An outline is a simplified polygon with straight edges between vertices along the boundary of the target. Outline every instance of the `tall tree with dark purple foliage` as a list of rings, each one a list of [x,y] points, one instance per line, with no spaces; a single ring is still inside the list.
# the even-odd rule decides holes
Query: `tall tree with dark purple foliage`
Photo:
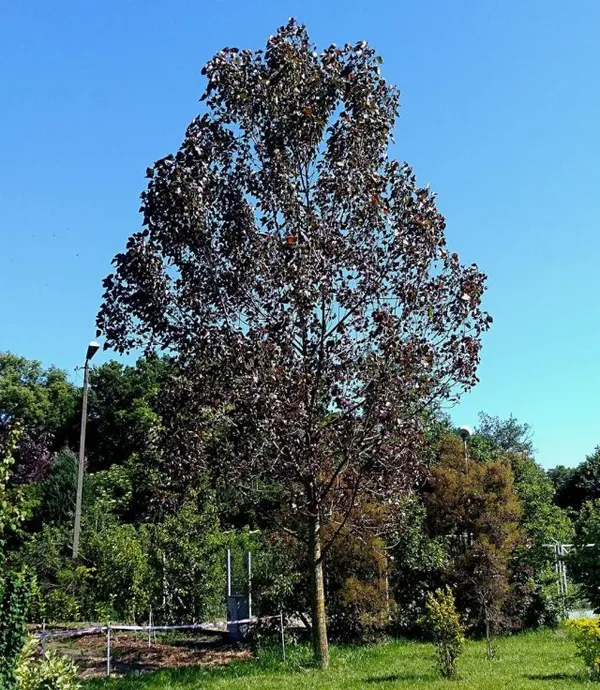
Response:
[[[167,437],[179,477],[192,477],[190,467],[209,461],[210,434],[202,432],[203,409],[219,414],[231,442],[218,459],[236,475],[279,483],[289,500],[287,529],[306,539],[312,579],[312,632],[317,663],[328,666],[323,561],[332,539],[322,544],[321,523],[326,516],[349,516],[360,495],[371,494],[384,501],[409,487],[417,471],[423,439],[423,409],[443,398],[455,398],[475,384],[481,334],[492,320],[480,307],[485,278],[475,265],[463,266],[445,245],[445,223],[428,188],[419,187],[409,166],[387,158],[398,107],[398,92],[380,76],[380,58],[365,42],[316,52],[304,28],[292,20],[269,39],[265,52],[224,48],[206,66],[205,113],[190,124],[179,152],[157,161],[147,172],[150,182],[142,197],[143,229],[130,237],[125,252],[114,257],[115,272],[107,277],[98,326],[108,346],[122,352],[137,347],[174,352],[179,364],[176,415]]]

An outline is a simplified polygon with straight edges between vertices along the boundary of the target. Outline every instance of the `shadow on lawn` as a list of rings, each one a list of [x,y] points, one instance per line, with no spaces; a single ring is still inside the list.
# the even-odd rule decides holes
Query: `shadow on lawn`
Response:
[[[548,674],[533,674],[523,676],[529,680],[537,681],[554,681],[561,680],[584,684],[588,683],[589,679],[587,676],[575,673],[571,674],[567,673],[552,673]]]
[[[426,680],[430,678],[429,676],[423,674],[409,673],[402,674],[401,672],[397,674],[392,674],[384,676],[375,676],[367,678],[363,681],[366,683],[373,684],[378,683],[407,681]]]

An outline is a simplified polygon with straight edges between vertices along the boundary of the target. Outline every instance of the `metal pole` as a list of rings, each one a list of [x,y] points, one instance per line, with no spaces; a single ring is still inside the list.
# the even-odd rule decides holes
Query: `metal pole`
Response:
[[[247,563],[248,585],[248,618],[252,618],[252,560],[251,551],[247,551]]]
[[[387,552],[384,552],[385,562],[385,585],[386,617],[386,623],[389,625],[391,621],[390,608],[390,595],[389,572],[389,563],[388,556]]]
[[[107,632],[106,645],[107,649],[106,664],[106,677],[110,676],[111,670],[111,633],[110,622],[107,626]]]
[[[561,556],[562,556],[562,549],[560,544],[557,544],[557,559],[558,569],[559,581],[560,591],[561,595],[564,595],[563,572]]]
[[[566,564],[564,559],[567,554],[566,546],[564,544],[560,544],[561,566],[563,587],[563,592],[564,596],[568,596],[568,586],[567,571]]]
[[[148,634],[148,647],[152,646],[151,645],[152,627],[152,612],[151,608],[149,613]]]
[[[281,610],[280,615],[280,631],[281,635],[282,653],[282,659],[284,663],[286,660],[286,648],[285,644],[284,623],[283,613]]]
[[[44,618],[42,625],[41,647],[42,655],[42,659],[46,659],[46,622]]]
[[[89,359],[86,358],[84,369],[84,381],[81,423],[77,480],[76,500],[74,526],[72,556],[74,560],[78,557],[79,543],[81,524],[82,498],[85,460],[85,444],[87,413],[89,374]]]
[[[231,566],[231,551],[228,547],[227,552],[226,568],[227,586],[227,596],[230,597],[231,595],[232,589]]]

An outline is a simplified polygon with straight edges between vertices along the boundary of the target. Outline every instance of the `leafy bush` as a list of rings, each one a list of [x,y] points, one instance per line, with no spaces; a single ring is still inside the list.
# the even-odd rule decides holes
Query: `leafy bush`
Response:
[[[49,591],[43,599],[39,607],[39,611],[42,617],[52,622],[76,622],[82,620],[82,616],[78,600],[74,595],[59,589],[55,589]]]
[[[380,638],[383,634],[394,607],[394,602],[386,597],[385,581],[380,577],[369,581],[355,576],[351,576],[345,579],[335,598],[332,597],[330,608],[333,612],[331,632],[338,640],[347,641],[353,640],[374,641]]]
[[[23,647],[26,637],[26,623],[32,591],[32,578],[26,573],[9,572],[0,575],[0,687],[4,690],[10,690],[15,687],[15,680],[16,662]]]
[[[77,681],[77,670],[75,664],[69,659],[51,651],[46,653],[43,658],[38,658],[38,642],[30,637],[21,654],[17,670],[17,690],[76,690],[81,687]]]
[[[262,619],[250,626],[245,641],[255,653],[257,653],[267,648],[274,647],[281,645],[281,636],[280,619],[276,618],[270,618],[266,619]],[[289,643],[288,634],[285,632],[286,642]]]
[[[148,542],[145,529],[129,524],[119,524],[115,522],[98,531],[90,531],[84,539],[85,556],[94,564],[94,575],[92,584],[94,604],[91,617],[106,620],[123,620],[135,622],[146,619],[150,608],[150,590],[152,574],[149,569],[148,556]]]
[[[328,583],[328,604],[329,630],[331,637],[341,641],[350,641],[354,640],[373,641],[383,635],[390,621],[395,605],[389,594],[386,578],[388,564],[384,541],[365,530],[359,531],[355,523],[351,529],[341,532],[328,555],[327,561]],[[374,512],[371,506],[361,506],[369,516],[374,517]],[[331,528],[327,525],[323,531],[326,535]]]
[[[297,613],[308,611],[308,590],[303,572],[304,562],[298,541],[290,535],[282,532],[264,533],[260,535],[253,550],[253,607],[259,614],[268,615],[280,610]]]
[[[436,649],[436,658],[441,675],[445,678],[451,678],[456,676],[458,660],[462,651],[465,640],[464,635],[464,630],[455,606],[454,596],[447,585],[444,590],[438,589],[433,594],[429,592],[426,599],[425,614],[422,620],[423,626],[434,642]]]
[[[531,628],[545,627],[557,627],[562,621],[566,619],[572,597],[568,597],[556,591],[556,577],[554,574],[554,581],[536,585],[533,595],[524,620],[525,625]]]
[[[223,604],[224,562],[223,539],[216,513],[210,506],[204,505],[200,496],[191,496],[180,508],[176,515],[167,517],[162,523],[153,526],[148,538],[148,566],[153,584],[154,613],[166,622],[194,622],[212,619],[221,613]]]
[[[391,595],[396,603],[396,607],[392,622],[394,631],[402,636],[414,637],[420,635],[419,622],[423,615],[427,591],[433,591],[447,582],[448,556],[443,537],[434,538],[428,534],[426,509],[419,497],[411,496],[403,499],[399,507],[398,526],[392,540],[393,545],[388,551],[390,564],[389,575]]]
[[[26,622],[31,600],[33,578],[27,572],[10,570],[6,566],[5,542],[7,534],[18,529],[26,515],[21,494],[12,492],[9,483],[12,476],[12,467],[14,463],[13,453],[21,431],[17,428],[5,430],[0,435],[0,689],[11,690],[16,686],[16,670],[17,660],[25,642],[26,634]]]
[[[582,658],[590,674],[591,679],[600,681],[600,619],[581,618],[566,621],[566,626],[570,631],[578,650],[577,655]]]
[[[36,594],[30,614],[34,620],[56,622],[76,621],[91,617],[89,604],[92,594],[91,589],[95,571],[93,567],[72,560],[69,544],[72,538],[72,526],[45,525],[42,530],[34,534],[27,540],[18,553],[12,554],[12,561],[18,568],[26,568],[36,573]],[[88,536],[84,532],[84,540]]]
[[[217,517],[214,510],[206,510],[200,501],[185,503],[177,513],[152,524],[121,523],[113,511],[114,503],[105,491],[84,509],[79,561],[73,561],[68,545],[72,537],[70,525],[48,524],[30,537],[12,558],[16,567],[29,569],[37,574],[38,596],[33,612],[36,619],[57,622],[85,620],[146,622],[151,609],[156,622],[193,622],[210,619],[221,613],[224,576],[224,551]]]

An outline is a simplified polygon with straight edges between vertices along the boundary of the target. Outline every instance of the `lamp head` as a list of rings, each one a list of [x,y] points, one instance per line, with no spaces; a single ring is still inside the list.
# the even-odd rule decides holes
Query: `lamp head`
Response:
[[[100,348],[99,342],[93,341],[89,343],[87,350],[86,356],[86,360],[90,360]]]
[[[469,426],[464,425],[460,427],[459,426],[458,433],[465,442],[473,433]]]

